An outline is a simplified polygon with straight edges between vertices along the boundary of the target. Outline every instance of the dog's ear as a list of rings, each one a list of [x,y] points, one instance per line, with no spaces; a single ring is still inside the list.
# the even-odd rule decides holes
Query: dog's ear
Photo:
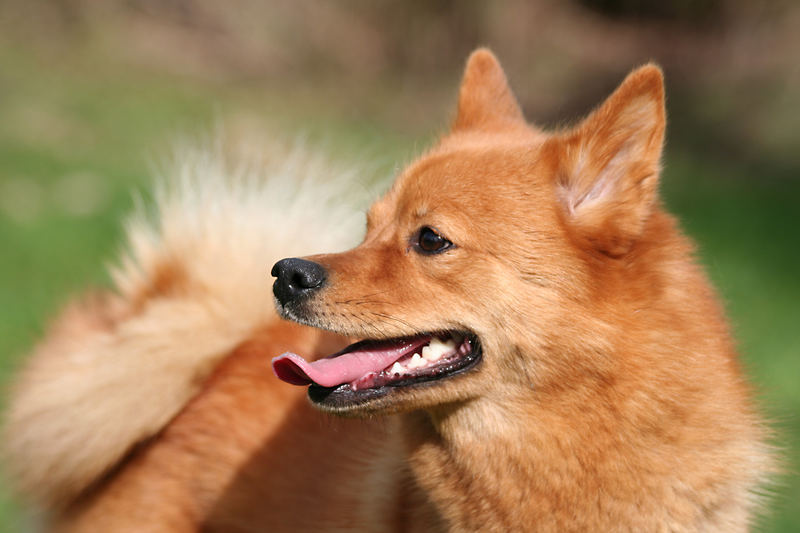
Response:
[[[509,86],[503,70],[495,56],[487,49],[481,48],[474,51],[468,59],[460,88],[457,116],[453,124],[452,131],[475,129],[480,130],[499,130],[511,126],[525,125],[525,121],[521,110]]]
[[[557,190],[569,225],[580,238],[605,254],[616,257],[626,253],[640,235],[656,201],[659,169],[665,126],[664,93],[662,72],[658,67],[650,64],[633,71],[607,100],[576,128],[547,142],[545,149],[557,162]]]

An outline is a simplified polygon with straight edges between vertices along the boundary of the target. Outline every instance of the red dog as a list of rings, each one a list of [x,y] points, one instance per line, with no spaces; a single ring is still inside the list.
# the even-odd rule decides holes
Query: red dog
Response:
[[[773,469],[765,427],[753,408],[720,307],[706,278],[692,258],[692,246],[661,207],[657,193],[665,120],[662,74],[650,65],[632,72],[606,102],[574,129],[549,134],[526,123],[493,55],[480,49],[468,60],[452,132],[401,174],[391,190],[370,209],[364,242],[349,252],[278,261],[274,291],[280,314],[305,326],[282,321],[269,312],[262,270],[270,253],[298,255],[291,247],[310,212],[337,220],[320,205],[307,210],[282,198],[217,191],[222,197],[163,206],[161,234],[138,243],[134,256],[142,272],[129,268],[119,277],[122,294],[79,307],[64,316],[23,372],[11,405],[7,439],[21,486],[54,510],[54,528],[65,531],[745,531],[754,517],[759,489]],[[302,388],[280,383],[267,365],[270,357],[287,351],[273,362],[278,376]],[[260,211],[272,207],[281,217],[266,224]],[[317,362],[318,357],[340,350],[350,337],[363,340]]]

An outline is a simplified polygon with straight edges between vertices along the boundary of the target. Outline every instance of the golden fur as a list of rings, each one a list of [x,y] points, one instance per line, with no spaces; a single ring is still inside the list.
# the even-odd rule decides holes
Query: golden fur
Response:
[[[603,104],[575,128],[550,134],[526,124],[498,63],[489,51],[477,50],[468,61],[452,131],[400,175],[391,190],[370,209],[364,243],[347,252],[309,257],[325,267],[330,278],[297,319],[332,333],[275,320],[266,309],[266,279],[244,276],[226,277],[226,268],[267,269],[266,256],[237,252],[238,238],[225,241],[224,261],[179,249],[166,264],[142,277],[146,302],[206,298],[228,301],[229,294],[257,294],[258,312],[244,318],[236,305],[227,305],[180,329],[163,327],[179,314],[168,310],[161,323],[129,333],[139,352],[104,344],[105,355],[121,353],[134,375],[104,388],[97,377],[82,385],[83,396],[56,389],[64,401],[32,411],[39,375],[47,376],[66,353],[127,328],[156,303],[133,306],[140,288],[98,308],[79,311],[63,344],[58,328],[36,353],[13,398],[7,438],[56,434],[58,416],[72,415],[75,439],[114,421],[101,418],[116,413],[123,436],[104,450],[102,464],[73,474],[76,490],[66,490],[63,471],[50,483],[40,460],[54,466],[80,451],[56,441],[53,456],[43,444],[28,454],[20,444],[14,448],[21,471],[69,504],[58,513],[53,526],[60,531],[622,531],[745,531],[752,524],[760,490],[773,469],[766,428],[754,409],[720,306],[704,274],[694,263],[691,245],[659,203],[657,187],[665,124],[662,74],[651,64],[635,70]],[[357,420],[336,417],[311,409],[299,388],[280,383],[266,368],[268,358],[288,349],[317,358],[338,348],[347,337],[391,337],[454,329],[475,332],[484,354],[477,368],[425,387],[399,387],[367,404],[329,409]],[[134,356],[148,360],[150,347],[180,338],[192,342],[172,366],[139,369]],[[409,240],[423,226],[433,227],[456,246],[432,257],[414,252]],[[169,394],[167,416],[146,405],[159,389]],[[201,290],[185,272],[193,264],[209,273]],[[124,451],[146,437],[153,437],[120,463]]]
[[[21,492],[39,504],[58,508],[72,500],[124,456],[136,444],[158,433],[199,389],[216,364],[260,328],[277,321],[268,283],[269,266],[291,249],[303,254],[321,247],[333,250],[344,248],[357,241],[363,219],[353,201],[345,203],[343,181],[352,181],[356,174],[310,152],[299,144],[290,150],[276,143],[259,172],[245,170],[249,165],[233,166],[217,151],[182,150],[168,180],[163,181],[156,192],[157,213],[141,210],[128,221],[128,247],[113,270],[114,290],[96,292],[68,306],[27,361],[15,381],[5,418],[4,445],[6,469]]]

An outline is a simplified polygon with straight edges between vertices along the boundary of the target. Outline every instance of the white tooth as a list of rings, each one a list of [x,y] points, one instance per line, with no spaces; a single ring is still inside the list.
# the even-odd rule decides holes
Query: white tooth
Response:
[[[430,342],[429,346],[432,354],[435,354],[435,358],[438,359],[446,350],[445,346],[443,342],[437,338],[435,338]]]
[[[421,356],[428,361],[434,361],[438,359],[439,355],[429,346],[426,346],[422,349]]]
[[[397,362],[395,362],[390,369],[390,373],[394,375],[401,375],[405,373],[405,368]]]
[[[429,344],[428,349],[428,354],[426,355],[423,349],[423,357],[424,355],[428,361],[435,361],[441,358],[455,349],[455,343],[451,338],[446,341],[442,341],[435,337]]]
[[[425,360],[417,353],[415,353],[412,357],[408,364],[408,367],[413,369],[414,368],[418,368],[424,366],[425,366]]]

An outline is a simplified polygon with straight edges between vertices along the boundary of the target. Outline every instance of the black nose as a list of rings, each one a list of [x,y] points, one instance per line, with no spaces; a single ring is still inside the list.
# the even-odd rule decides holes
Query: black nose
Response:
[[[273,292],[275,296],[282,305],[309,295],[314,291],[322,286],[327,278],[327,274],[323,266],[314,262],[297,258],[289,258],[278,261],[272,268],[271,275],[277,278],[273,286]]]

